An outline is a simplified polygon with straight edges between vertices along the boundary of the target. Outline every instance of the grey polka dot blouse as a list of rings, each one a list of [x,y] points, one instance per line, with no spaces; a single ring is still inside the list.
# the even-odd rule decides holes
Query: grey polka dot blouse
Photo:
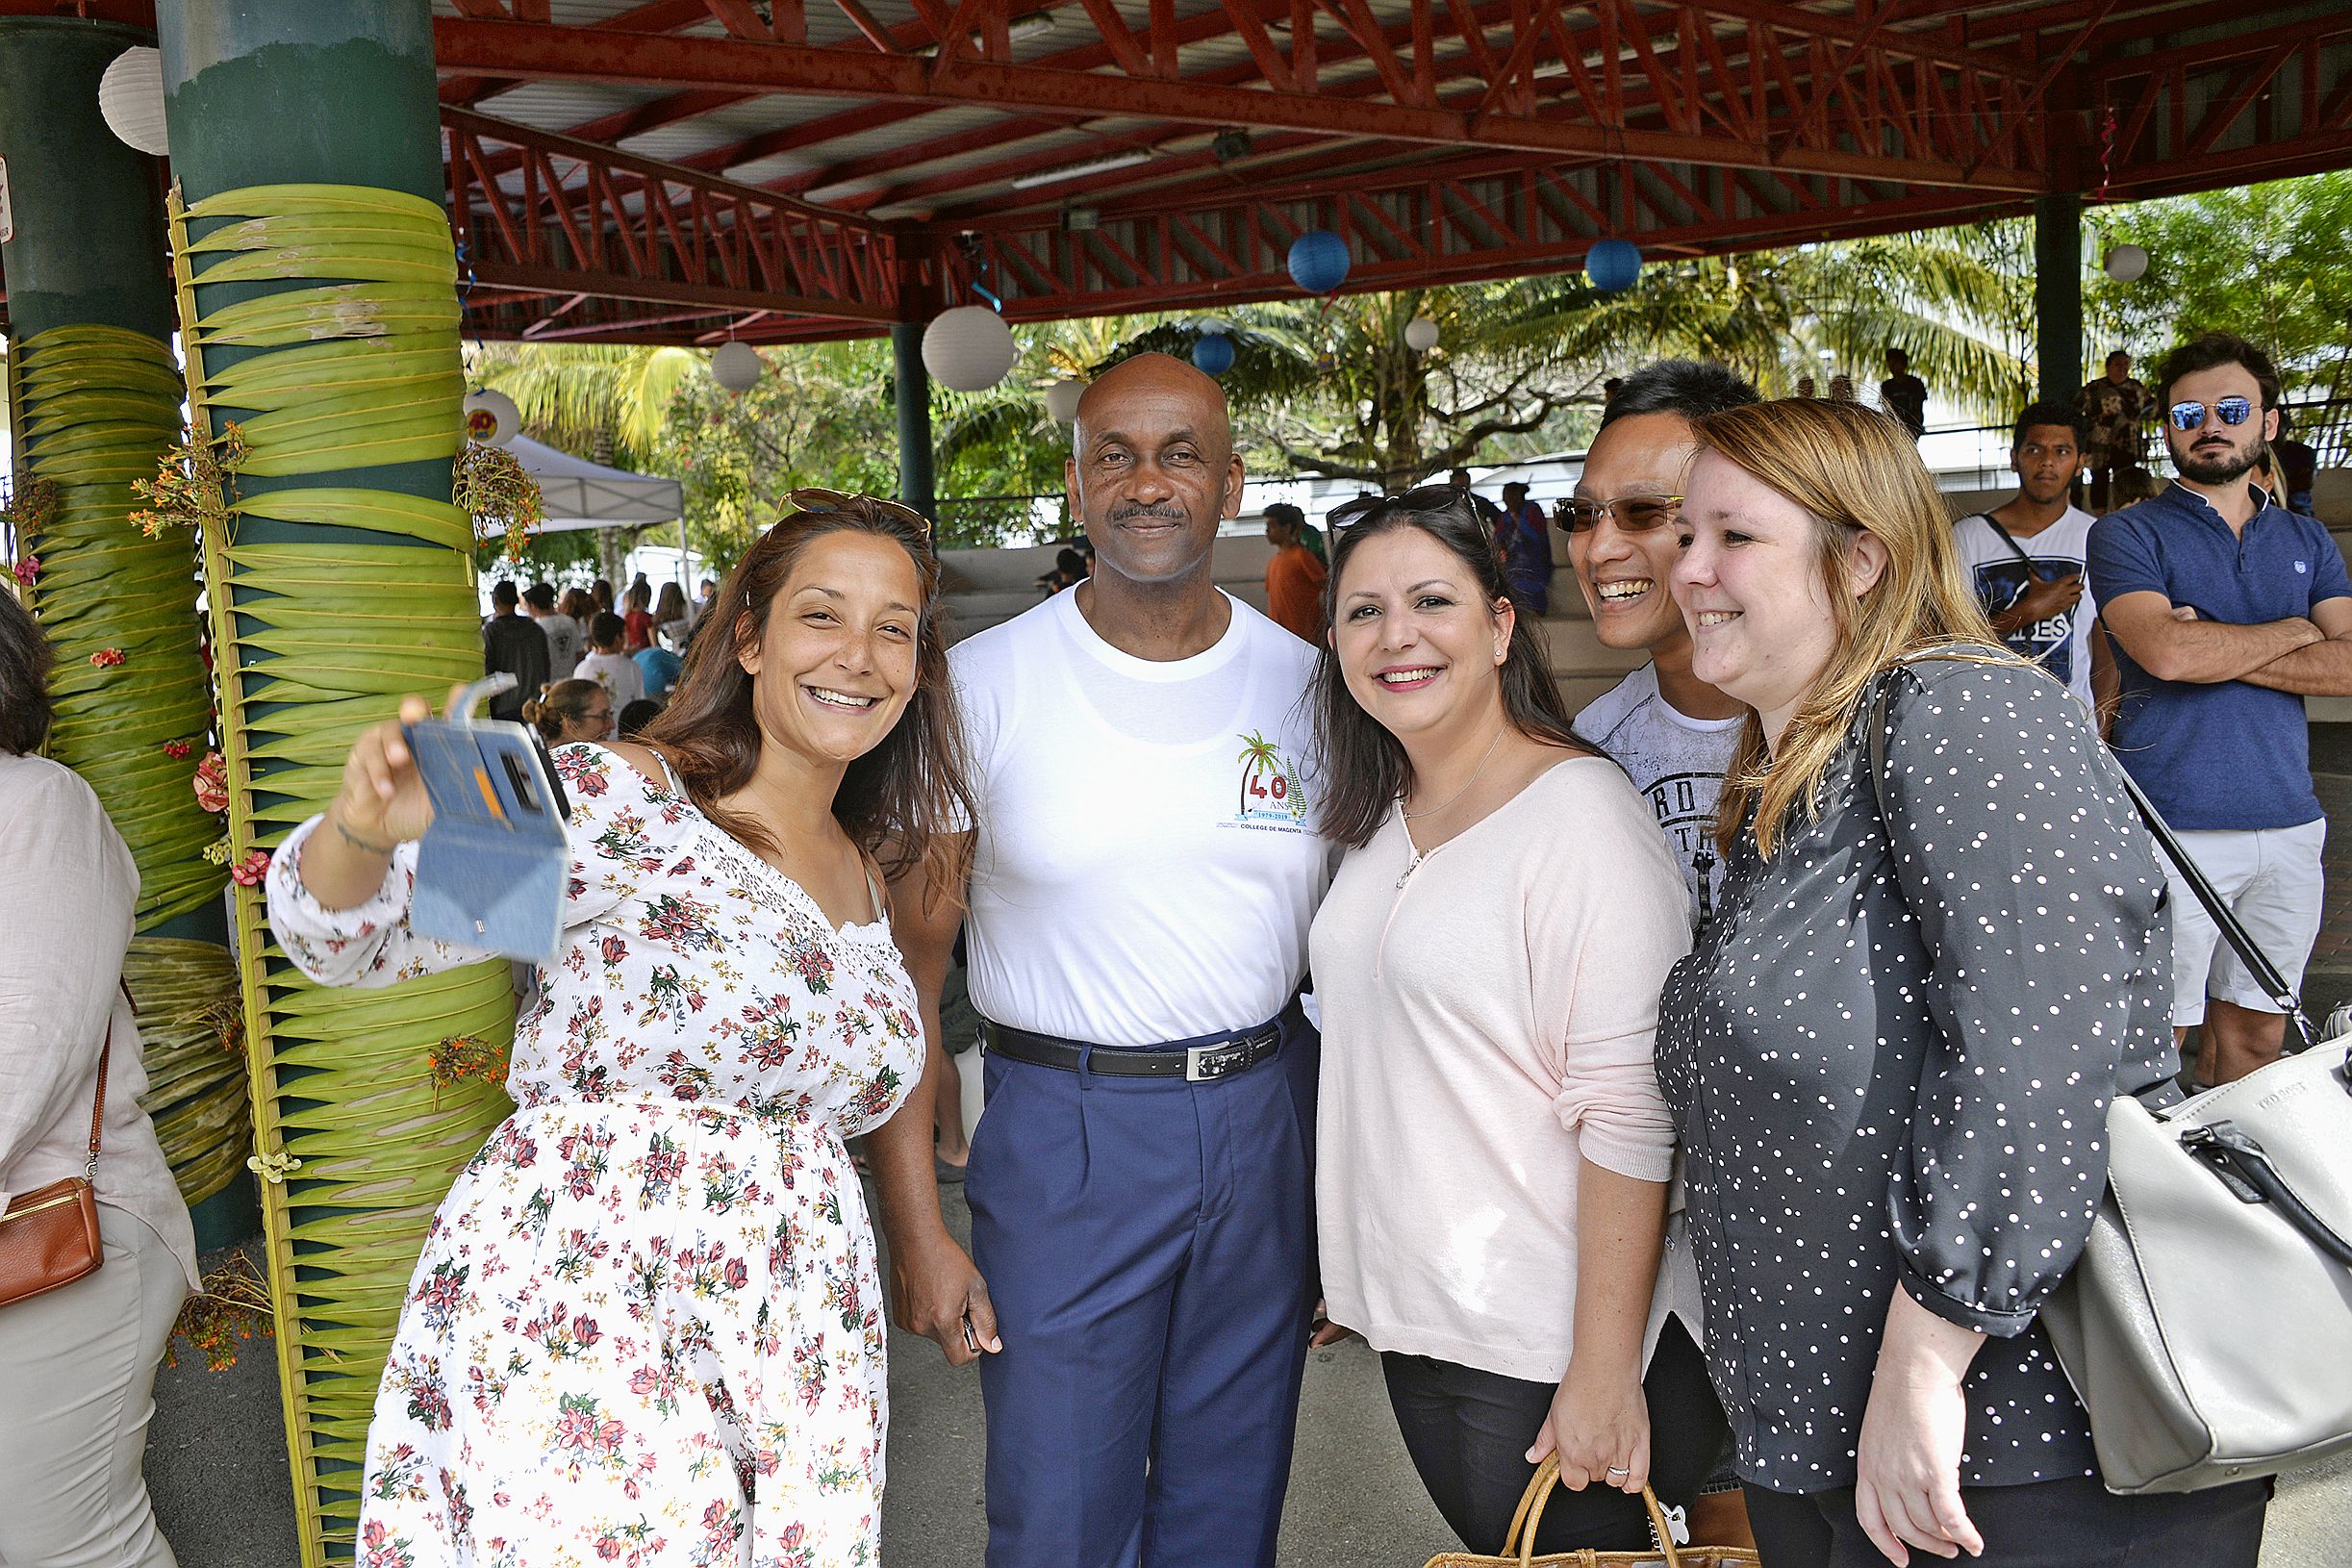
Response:
[[[1689,1227],[1705,1301],[1709,1366],[1734,1429],[1742,1477],[1783,1493],[1854,1485],[1856,1445],[1891,1293],[1899,1285],[1934,1313],[1989,1335],[1971,1369],[1962,1484],[2007,1485],[2095,1473],[2086,1417],[2057,1364],[2036,1312],[2079,1253],[2105,1180],[2104,1110],[2113,1091],[2167,1093],[2169,920],[2157,858],[2083,709],[2058,682],[2029,666],[1929,659],[1890,673],[1884,812],[1870,778],[1866,695],[1809,824],[1801,810],[1766,862],[1746,834],[1731,851],[1720,917],[1668,979],[1658,1025],[1657,1070],[1685,1149]]]

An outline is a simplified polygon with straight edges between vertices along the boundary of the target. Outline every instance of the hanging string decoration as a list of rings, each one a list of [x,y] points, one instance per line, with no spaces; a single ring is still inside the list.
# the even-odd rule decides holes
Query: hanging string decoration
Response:
[[[1437,322],[1424,316],[1412,318],[1404,329],[1404,339],[1407,346],[1416,353],[1425,353],[1435,347],[1440,340],[1441,334]]]
[[[764,373],[765,365],[757,351],[750,345],[735,340],[730,340],[713,352],[711,363],[712,374],[721,387],[731,394],[741,395],[757,384]]]
[[[933,378],[954,391],[980,392],[994,386],[1010,371],[1019,354],[1009,327],[995,311],[985,306],[969,305],[950,308],[932,320],[923,333],[921,351],[923,365]]]
[[[1235,358],[1235,345],[1231,338],[1220,333],[1207,333],[1196,339],[1191,351],[1192,363],[1209,376],[1221,376],[1231,367]]]

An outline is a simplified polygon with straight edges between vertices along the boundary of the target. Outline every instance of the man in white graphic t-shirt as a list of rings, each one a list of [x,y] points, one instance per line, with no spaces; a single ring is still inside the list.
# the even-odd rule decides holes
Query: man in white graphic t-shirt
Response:
[[[2026,407],[2014,426],[2011,465],[2019,479],[2019,493],[1992,511],[1961,518],[1955,526],[1955,545],[1994,631],[2012,650],[2038,662],[2094,711],[2090,630],[2096,619],[2096,604],[2084,576],[2091,515],[2070,504],[2069,492],[2084,464],[2082,417],[2068,405],[2044,401]]]
[[[894,926],[922,996],[937,1063],[937,1000],[959,921],[967,934],[971,1000],[985,1021],[987,1102],[967,1168],[974,1245],[969,1258],[941,1222],[931,1147],[937,1068],[870,1143],[881,1187],[897,1321],[938,1341],[955,1365],[978,1359],[987,1417],[987,1568],[1269,1568],[1285,1487],[1312,1305],[1311,1164],[1317,1040],[1297,1007],[1308,928],[1333,858],[1315,830],[1306,688],[1314,647],[1213,587],[1209,560],[1220,518],[1238,514],[1243,477],[1218,385],[1190,366],[1156,353],[1123,361],[1080,399],[1068,491],[1098,555],[1088,581],[955,646],[950,656],[978,803],[963,906],[910,885],[894,890]]]
[[[1666,585],[1682,546],[1681,488],[1695,449],[1691,421],[1704,415],[1758,401],[1755,388],[1712,362],[1666,361],[1629,375],[1605,415],[1565,514],[1571,563],[1605,646],[1648,649],[1652,659],[1577,716],[1575,732],[1618,761],[1647,798],[1684,871],[1695,930],[1710,920],[1723,874],[1713,834],[1716,800],[1748,709],[1691,674],[1692,641]]]

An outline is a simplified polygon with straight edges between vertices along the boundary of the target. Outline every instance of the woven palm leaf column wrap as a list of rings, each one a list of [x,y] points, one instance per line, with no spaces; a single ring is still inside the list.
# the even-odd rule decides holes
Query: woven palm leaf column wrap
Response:
[[[225,1188],[242,1167],[250,1126],[241,1065],[226,1052],[215,1014],[233,996],[226,948],[153,934],[218,898],[228,873],[206,854],[220,831],[190,787],[211,722],[210,681],[199,656],[196,566],[192,542],[183,534],[150,538],[131,518],[139,505],[131,482],[149,477],[180,433],[181,376],[164,345],[147,334],[105,324],[50,327],[13,344],[8,367],[19,492],[38,484],[49,492],[19,542],[26,601],[57,653],[49,689],[56,708],[48,753],[89,783],[131,850],[141,883],[125,977],[138,1009],[159,1137],[185,1201],[193,1205]]]
[[[417,196],[366,187],[299,185],[231,190],[186,207],[175,190],[169,202],[176,292],[194,427],[231,461],[226,527],[208,530],[203,545],[222,692],[233,863],[277,847],[289,830],[333,799],[345,754],[361,728],[393,715],[402,693],[443,694],[482,670],[469,520],[453,505],[368,483],[389,468],[447,461],[462,443],[454,247],[441,208]],[[322,990],[300,977],[269,936],[258,888],[240,886],[236,907],[264,1223],[303,1563],[350,1555],[369,1412],[405,1290],[435,1205],[511,1104],[494,1081],[436,1085],[428,1060],[443,1041],[468,1036],[502,1050],[512,1038],[509,967],[493,962],[373,990]]]

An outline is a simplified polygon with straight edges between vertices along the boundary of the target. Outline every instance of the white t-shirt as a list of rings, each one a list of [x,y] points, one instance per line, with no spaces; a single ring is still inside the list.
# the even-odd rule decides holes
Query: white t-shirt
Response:
[[[574,678],[585,644],[585,634],[577,620],[559,612],[532,618],[545,636],[549,652],[550,683]]]
[[[1644,797],[1683,871],[1694,930],[1706,924],[1717,908],[1724,873],[1723,858],[1714,844],[1713,831],[1723,777],[1730,765],[1745,716],[1717,720],[1695,719],[1678,712],[1659,693],[1655,665],[1644,665],[1580,713],[1572,725],[1579,737],[1606,752],[1625,768],[1637,791]]]
[[[950,661],[974,762],[978,816],[967,927],[971,999],[982,1016],[1008,1026],[1101,1045],[1143,1048],[1257,1024],[1278,1014],[1304,975],[1309,927],[1334,859],[1314,826],[1306,686],[1314,650],[1253,609],[1228,597],[1231,623],[1213,647],[1182,661],[1148,662],[1112,647],[1086,623],[1074,594],[1062,594],[953,647]]]
[[[617,713],[630,703],[642,699],[645,695],[643,673],[632,658],[624,653],[592,652],[578,662],[575,678],[595,680],[604,687]]]
[[[2096,604],[2086,576],[2084,591],[2074,609],[2019,629],[2005,641],[2015,652],[2039,662],[2088,706],[2095,706],[2089,679],[2090,652],[2086,633],[2096,617]],[[1989,617],[2013,603],[2024,585],[2028,568],[1982,515],[1972,515],[1955,524],[1955,543],[1978,598]],[[2095,518],[2071,505],[2058,519],[2036,535],[2017,538],[2017,543],[2036,564],[2036,574],[2046,579],[2085,573],[2087,535]]]

